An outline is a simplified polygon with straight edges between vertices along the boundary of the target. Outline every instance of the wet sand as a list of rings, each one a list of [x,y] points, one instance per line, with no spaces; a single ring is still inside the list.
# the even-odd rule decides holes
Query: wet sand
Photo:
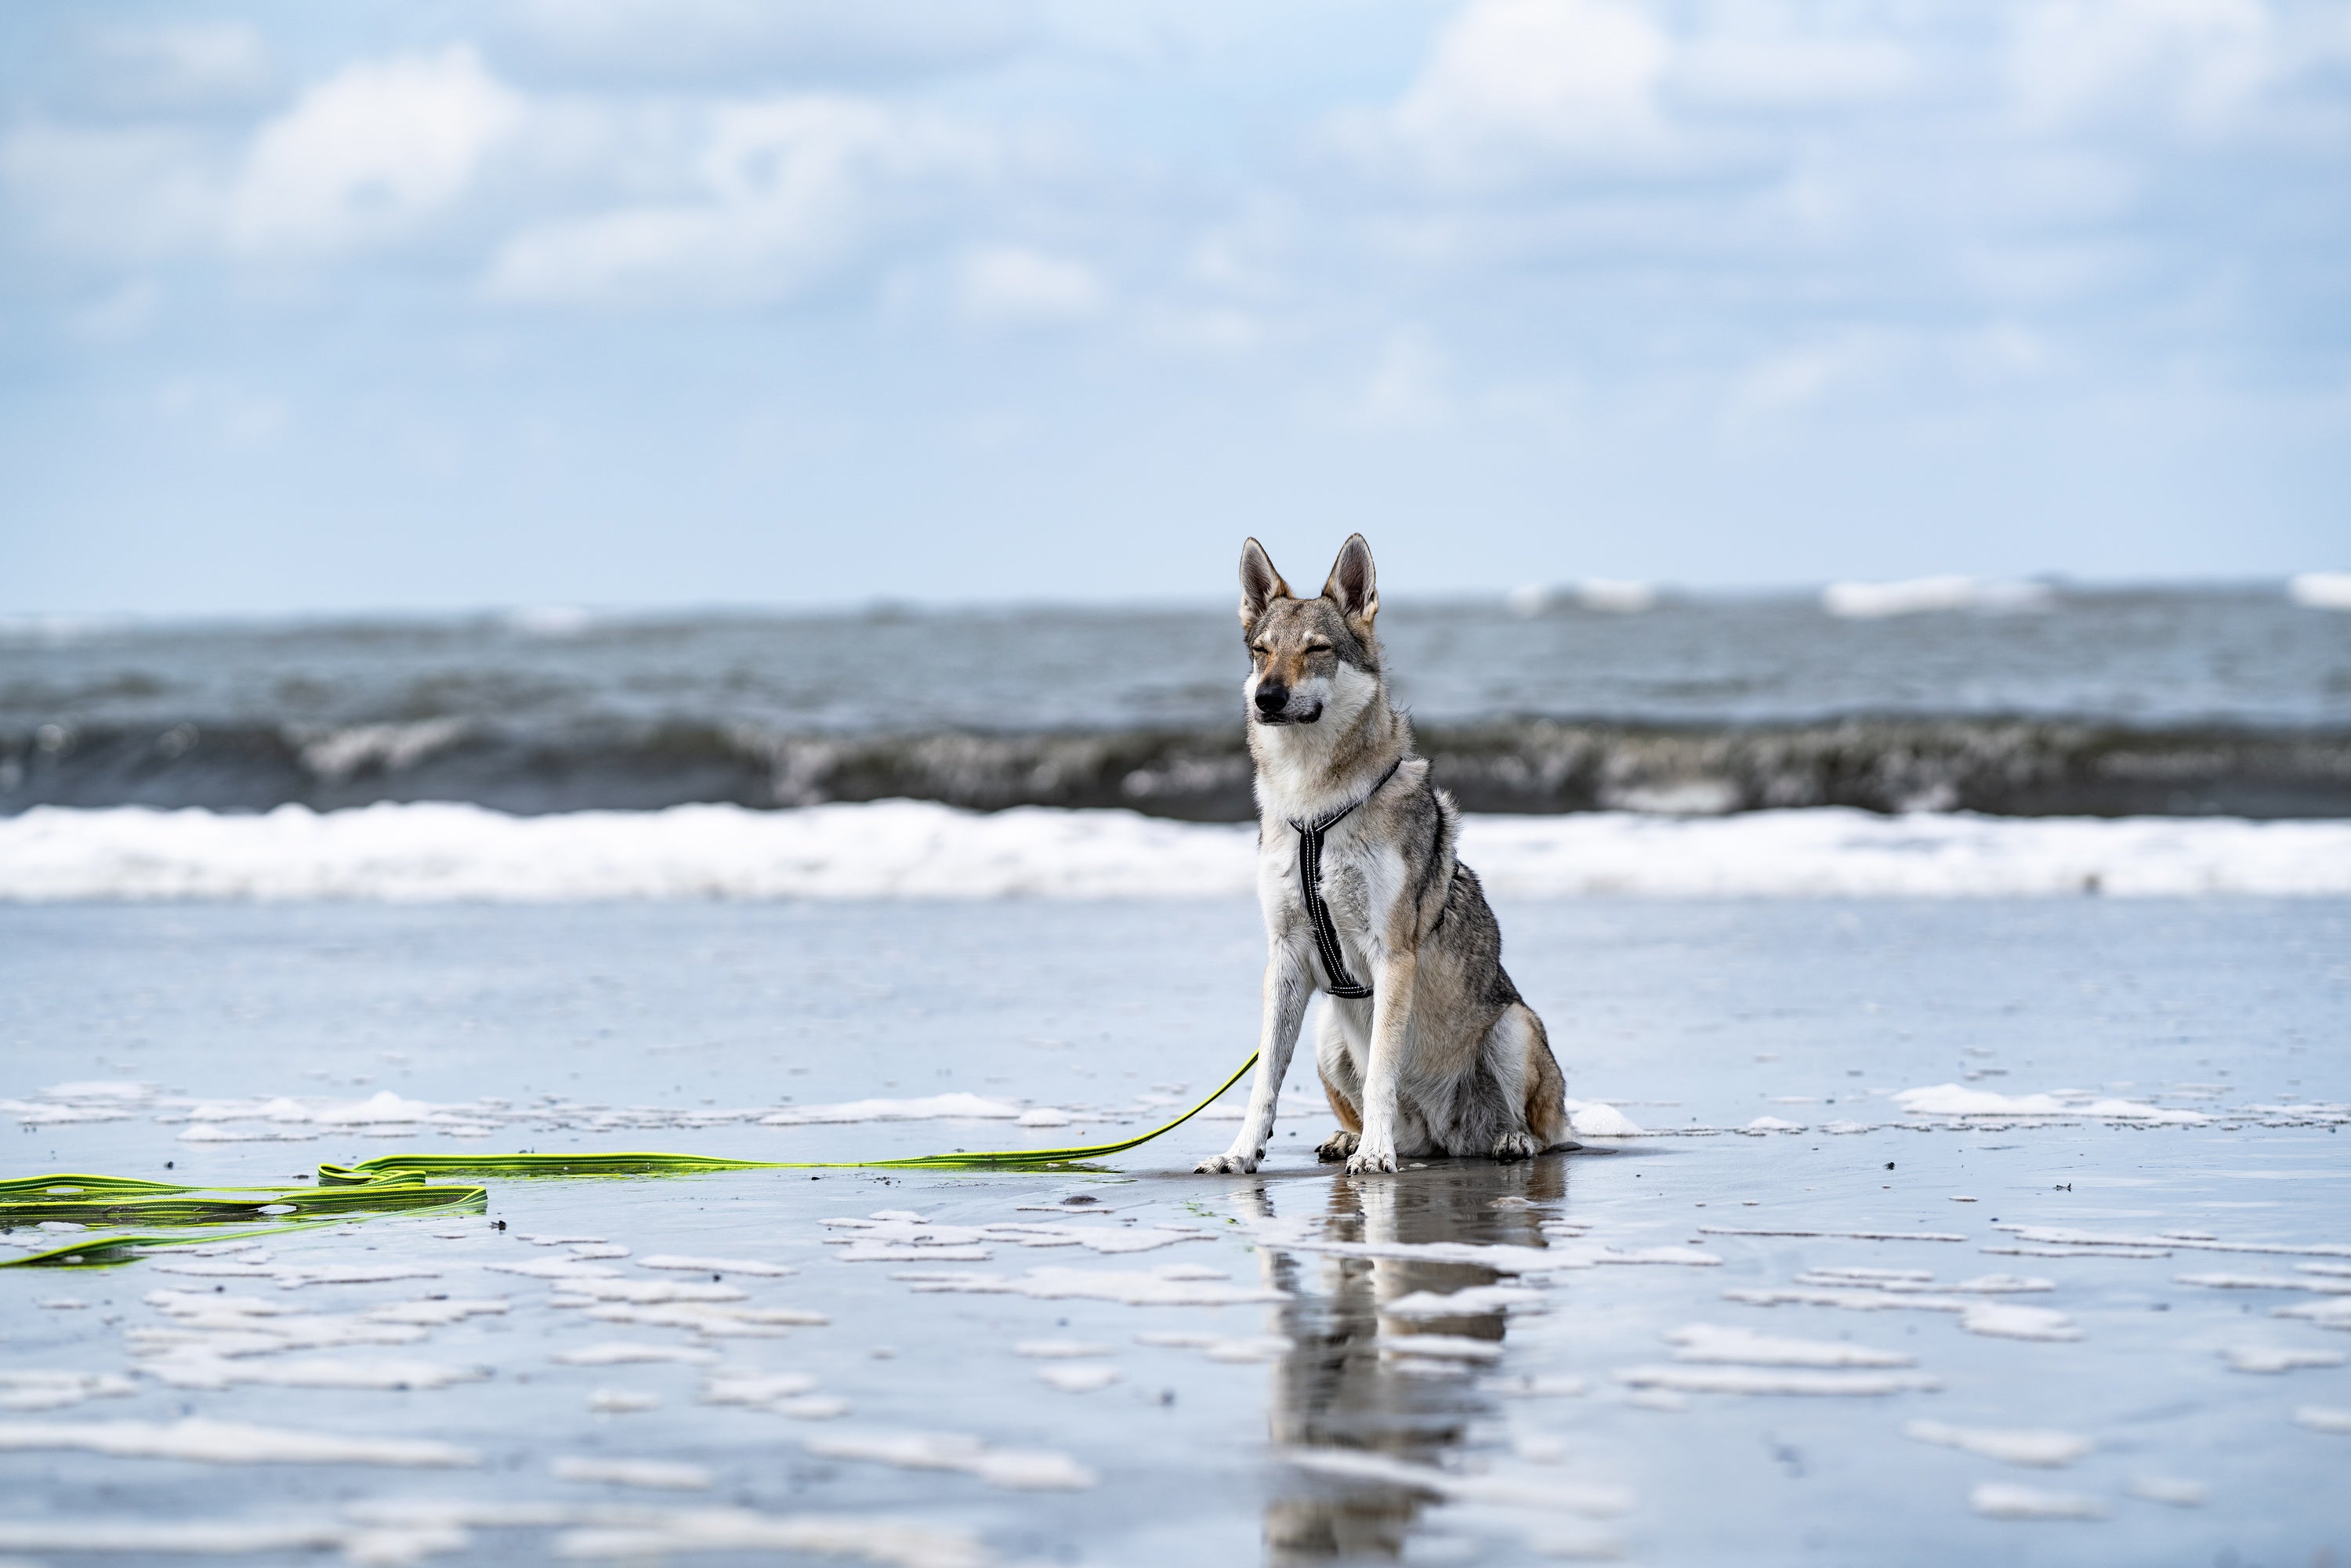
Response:
[[[1199,1121],[1093,1175],[750,1174],[616,1183],[496,1181],[487,1215],[388,1219],[97,1271],[0,1270],[0,1550],[37,1562],[163,1562],[205,1547],[261,1562],[765,1561],[782,1552],[890,1563],[1500,1563],[1611,1555],[1648,1563],[2303,1562],[2351,1542],[2339,1477],[2351,1452],[2351,1205],[2345,1204],[2351,907],[2338,902],[2081,901],[1972,903],[1548,903],[1503,907],[1511,970],[1550,1022],[1578,1099],[1611,1104],[1652,1134],[1513,1167],[1438,1161],[1382,1179],[1338,1176],[1308,1153],[1331,1124],[1301,1063],[1270,1167],[1255,1179],[1189,1176],[1231,1124]],[[259,1182],[394,1148],[630,1148],[810,1160],[1092,1140],[1148,1124],[1229,1071],[1252,1040],[1258,936],[1246,904],[60,907],[0,910],[0,999],[12,1175],[57,1169]],[[811,1121],[872,1097],[919,1112],[978,1103],[982,1119]]]

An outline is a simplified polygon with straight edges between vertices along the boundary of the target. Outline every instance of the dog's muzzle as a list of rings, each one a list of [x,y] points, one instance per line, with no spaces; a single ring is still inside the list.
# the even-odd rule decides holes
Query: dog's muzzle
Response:
[[[1311,724],[1319,720],[1322,710],[1320,702],[1308,702],[1299,713],[1289,712],[1291,694],[1290,688],[1275,683],[1265,683],[1257,688],[1253,699],[1259,722],[1270,726],[1289,724]]]

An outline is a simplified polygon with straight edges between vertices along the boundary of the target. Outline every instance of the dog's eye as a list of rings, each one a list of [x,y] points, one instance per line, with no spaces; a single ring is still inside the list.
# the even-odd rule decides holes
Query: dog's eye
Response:
[[[1304,651],[1310,655],[1333,653],[1332,645],[1325,643],[1309,644]]]
[[[1262,658],[1268,656],[1269,650],[1261,644],[1253,644],[1248,649],[1253,657]]]

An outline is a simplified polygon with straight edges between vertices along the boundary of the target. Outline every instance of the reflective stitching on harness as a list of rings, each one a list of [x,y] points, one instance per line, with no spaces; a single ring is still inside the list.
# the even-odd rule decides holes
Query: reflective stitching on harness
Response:
[[[1350,804],[1311,823],[1290,822],[1300,836],[1298,871],[1301,892],[1328,982],[1324,988],[1329,996],[1360,999],[1373,996],[1373,988],[1355,979],[1346,967],[1339,937],[1319,884],[1322,847],[1327,831],[1370,800],[1394,777],[1405,758],[1400,758],[1366,793]]]

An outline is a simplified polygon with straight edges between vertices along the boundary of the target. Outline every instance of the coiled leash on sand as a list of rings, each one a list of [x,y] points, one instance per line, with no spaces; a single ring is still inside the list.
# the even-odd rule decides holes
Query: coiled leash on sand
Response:
[[[660,1153],[552,1154],[389,1154],[350,1165],[319,1164],[316,1186],[195,1186],[124,1177],[64,1174],[0,1180],[0,1230],[52,1222],[78,1226],[208,1227],[262,1220],[256,1228],[200,1235],[129,1234],[80,1238],[49,1249],[0,1261],[0,1268],[103,1266],[132,1261],[150,1249],[233,1240],[302,1230],[384,1213],[477,1212],[486,1207],[488,1188],[462,1177],[624,1177],[774,1169],[1085,1170],[1086,1161],[1123,1153],[1159,1138],[1199,1114],[1245,1076],[1259,1060],[1254,1051],[1235,1072],[1190,1110],[1151,1131],[1122,1141],[1065,1148],[951,1153],[869,1161],[777,1162]]]

